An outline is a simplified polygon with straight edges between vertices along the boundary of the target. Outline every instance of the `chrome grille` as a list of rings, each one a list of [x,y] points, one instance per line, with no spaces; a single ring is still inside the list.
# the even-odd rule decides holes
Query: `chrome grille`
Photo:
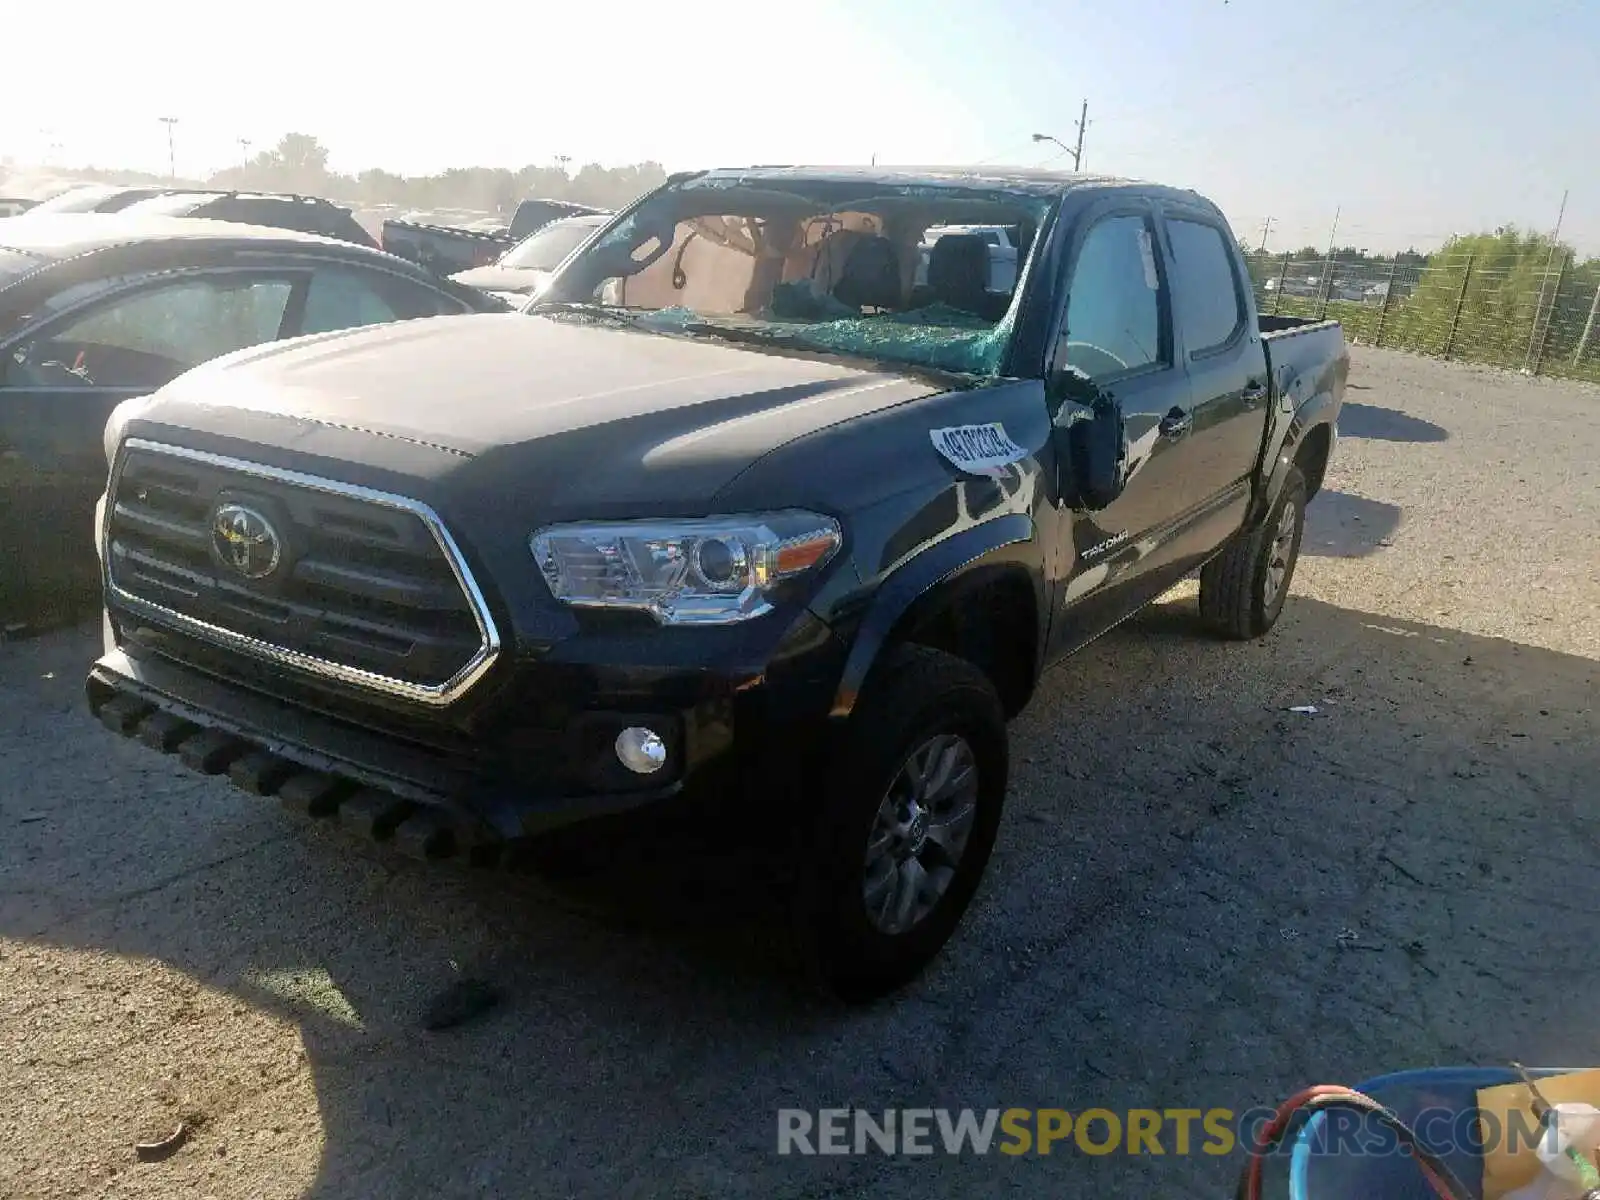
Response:
[[[161,626],[279,665],[436,706],[450,702],[485,674],[499,652],[499,639],[492,617],[457,545],[432,509],[410,498],[200,451],[130,438],[123,450],[107,507],[104,535],[108,589],[115,603]],[[257,579],[224,557],[213,528],[214,516],[223,505],[244,507],[283,555]]]

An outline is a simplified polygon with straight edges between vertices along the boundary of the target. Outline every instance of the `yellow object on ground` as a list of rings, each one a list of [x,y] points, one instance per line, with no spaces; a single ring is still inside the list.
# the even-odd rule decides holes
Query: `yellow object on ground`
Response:
[[[1522,1082],[1478,1090],[1479,1130],[1484,1146],[1483,1200],[1498,1200],[1535,1180],[1542,1166],[1536,1152],[1538,1123],[1533,1114],[1533,1092]],[[1600,1108],[1600,1068],[1541,1078],[1534,1080],[1542,1097],[1552,1105],[1586,1103]]]

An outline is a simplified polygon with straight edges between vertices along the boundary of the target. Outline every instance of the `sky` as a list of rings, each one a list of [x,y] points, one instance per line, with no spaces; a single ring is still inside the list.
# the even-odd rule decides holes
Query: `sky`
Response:
[[[670,169],[762,163],[1008,163],[1060,166],[1070,160],[1036,131],[1073,143],[1081,102],[1089,101],[1084,167],[1194,188],[1219,202],[1242,238],[1278,250],[1328,244],[1337,213],[1336,243],[1387,252],[1510,223],[1549,232],[1568,189],[1563,239],[1600,256],[1600,2],[1577,0],[851,0],[670,6],[653,0],[383,6],[326,0],[276,0],[243,16],[212,1],[56,0],[7,12],[6,43],[50,52],[6,55],[6,94],[42,102],[0,105],[0,159],[165,171],[169,115],[177,170],[191,176],[235,163],[291,130],[315,135],[331,150],[335,169],[428,173],[451,167],[657,160]]]

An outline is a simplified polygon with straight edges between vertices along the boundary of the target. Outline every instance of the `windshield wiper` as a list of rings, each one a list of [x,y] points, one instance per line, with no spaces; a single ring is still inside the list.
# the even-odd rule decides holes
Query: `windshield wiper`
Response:
[[[816,351],[821,350],[815,343],[796,333],[766,329],[735,326],[726,326],[709,322],[687,322],[669,328],[659,327],[661,332],[678,332],[699,336],[709,336],[747,344],[768,345],[782,345]]]

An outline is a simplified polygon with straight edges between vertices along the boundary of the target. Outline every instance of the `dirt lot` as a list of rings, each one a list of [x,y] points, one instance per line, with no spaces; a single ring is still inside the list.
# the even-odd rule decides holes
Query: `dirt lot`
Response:
[[[1283,623],[1263,644],[1223,645],[1193,635],[1193,594],[1180,592],[1054,673],[1014,728],[1015,787],[990,879],[963,932],[928,978],[891,1004],[851,1014],[796,997],[762,951],[760,928],[737,919],[738,877],[678,846],[637,846],[601,876],[565,885],[411,865],[304,823],[106,733],[83,712],[80,683],[98,636],[90,629],[0,646],[0,1196],[262,1197],[647,1196],[1225,1195],[1239,1159],[1103,1156],[795,1159],[775,1154],[779,1106],[1249,1107],[1313,1081],[1357,1081],[1393,1068],[1451,1062],[1600,1063],[1592,916],[1600,907],[1600,763],[1600,392],[1359,349],[1341,440]],[[481,1021],[444,1033],[422,1033],[418,1013],[457,970],[498,983],[507,1001]],[[136,1163],[132,1143],[166,1133],[184,1116],[204,1123],[167,1162]]]

